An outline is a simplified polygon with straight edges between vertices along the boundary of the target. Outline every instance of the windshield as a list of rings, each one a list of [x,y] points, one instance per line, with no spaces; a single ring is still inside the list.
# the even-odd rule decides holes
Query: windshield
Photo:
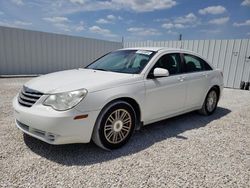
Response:
[[[123,73],[137,74],[141,72],[155,53],[155,52],[151,51],[139,50],[123,50],[119,51],[116,51],[109,53],[102,57],[98,59],[91,64],[86,67],[88,69],[100,70],[105,71],[109,71]]]

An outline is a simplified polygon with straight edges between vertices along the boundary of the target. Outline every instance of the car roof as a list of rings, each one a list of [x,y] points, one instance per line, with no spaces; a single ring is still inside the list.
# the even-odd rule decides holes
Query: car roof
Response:
[[[182,49],[175,48],[161,47],[135,47],[131,48],[124,48],[120,50],[141,50],[154,51],[154,52],[162,50],[167,51],[177,50],[181,50]]]
[[[162,47],[135,47],[131,48],[124,48],[119,50],[141,50],[152,51],[156,52],[161,51],[161,52],[176,51],[190,53],[197,54],[196,52],[188,50],[182,48],[178,48]]]
[[[181,48],[177,48],[163,47],[135,47],[131,48],[127,48],[119,49],[120,50],[144,50],[149,51],[160,52],[158,51],[162,52],[166,52],[177,51],[181,53],[187,53],[195,55],[202,57],[201,55],[196,52]],[[204,56],[203,59],[205,59]]]

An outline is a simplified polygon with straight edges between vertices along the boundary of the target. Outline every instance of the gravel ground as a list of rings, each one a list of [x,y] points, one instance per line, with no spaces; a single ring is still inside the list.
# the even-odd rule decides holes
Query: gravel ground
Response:
[[[12,112],[11,101],[22,85],[22,84],[31,78],[5,79],[1,78],[0,83],[0,179],[0,187],[127,187],[232,187],[250,187],[250,91],[225,89],[222,99],[215,114],[208,117],[200,116],[194,112],[156,123],[145,127],[141,130],[136,132],[128,144],[121,149],[109,152],[96,147],[93,143],[56,146],[49,145],[33,138],[22,134],[15,126]]]

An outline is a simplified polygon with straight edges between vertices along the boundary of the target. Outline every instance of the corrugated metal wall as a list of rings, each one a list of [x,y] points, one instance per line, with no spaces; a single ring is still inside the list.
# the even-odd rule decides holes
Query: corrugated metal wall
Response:
[[[117,49],[122,48],[122,42],[114,42],[78,37],[34,31],[4,27],[0,26],[0,75],[43,74],[60,70],[83,67],[95,59],[108,52]],[[214,66],[223,70],[224,76],[224,82],[226,87],[239,88],[241,81],[250,81],[250,59],[246,58],[250,56],[250,39],[240,39],[238,40],[195,40],[173,41],[153,41],[131,42],[125,42],[123,47],[144,47],[149,46],[182,48],[194,51],[200,53],[211,62]]]
[[[60,70],[83,67],[102,55],[108,52],[122,47],[122,42],[114,42],[78,37],[56,34],[34,31],[4,27],[0,26],[0,75],[32,74],[42,74]]]
[[[240,88],[240,81],[250,81],[250,59],[247,58],[250,56],[250,39],[239,39],[237,40],[195,40],[173,41],[150,41],[132,42],[128,42],[124,43],[124,47],[146,47],[151,46],[164,47],[168,47],[181,48],[191,50],[197,52],[206,58],[216,67],[223,70],[224,76],[224,83],[226,87],[235,88]]]

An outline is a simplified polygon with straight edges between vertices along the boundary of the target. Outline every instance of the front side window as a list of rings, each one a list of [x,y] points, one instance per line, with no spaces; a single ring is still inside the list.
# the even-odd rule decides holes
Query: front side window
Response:
[[[108,71],[124,73],[136,74],[140,73],[147,64],[152,57],[156,53],[152,51],[140,50],[122,50],[120,51],[115,51],[108,54],[100,58],[91,64],[86,67],[88,69],[93,69],[97,70]]]
[[[212,70],[212,69],[205,61],[200,58],[193,55],[188,54],[184,54],[185,66],[186,73],[187,72],[195,72],[199,71]]]
[[[181,62],[180,55],[177,53],[174,53],[170,54],[166,54],[161,57],[156,63],[153,67],[150,72],[152,74],[154,69],[156,68],[160,68],[167,69],[169,71],[169,75],[172,75],[181,73]]]

